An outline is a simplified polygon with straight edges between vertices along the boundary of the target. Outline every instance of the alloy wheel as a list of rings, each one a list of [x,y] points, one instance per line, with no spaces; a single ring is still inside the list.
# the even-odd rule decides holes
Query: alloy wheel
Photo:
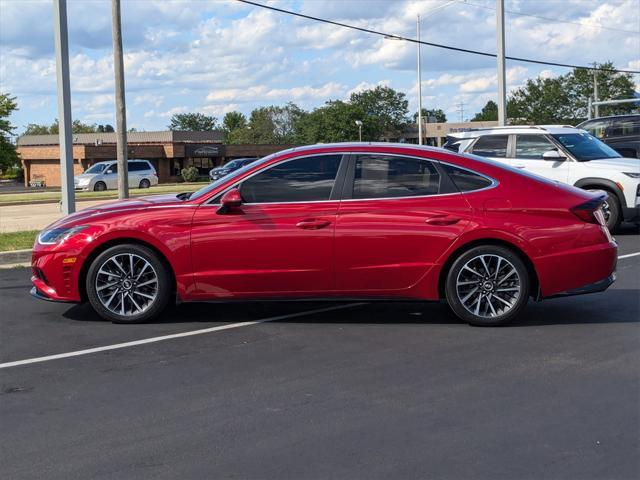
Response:
[[[456,279],[456,293],[460,302],[467,311],[476,316],[483,318],[493,318],[503,316],[515,307],[522,293],[522,283],[518,271],[510,261],[500,255],[492,254],[483,254],[475,257],[466,262],[459,272]]]
[[[155,301],[158,295],[159,282],[157,273],[153,266],[144,258],[136,254],[130,253],[120,253],[112,256],[105,260],[98,270],[95,281],[95,290],[100,303],[108,310],[113,313],[124,317],[137,315],[147,310]]]

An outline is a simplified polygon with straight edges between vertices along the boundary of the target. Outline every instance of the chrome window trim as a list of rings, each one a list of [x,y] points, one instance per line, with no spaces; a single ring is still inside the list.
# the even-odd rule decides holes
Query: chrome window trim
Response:
[[[448,165],[466,171],[484,178],[490,181],[491,185],[480,189],[472,190],[465,192],[454,192],[438,194],[414,196],[392,197],[365,198],[361,199],[346,199],[307,201],[279,202],[249,203],[243,203],[243,205],[253,206],[258,205],[285,205],[298,204],[344,202],[365,201],[398,200],[428,198],[468,194],[488,190],[497,187],[500,183],[498,180],[473,170],[445,161],[422,157],[395,153],[348,152],[335,152],[336,154],[345,155],[370,154],[377,154],[389,156],[395,156],[435,162],[436,163]],[[273,165],[279,165],[290,160],[301,158],[305,158],[313,156],[326,155],[326,153],[320,154],[307,155],[288,159]],[[230,189],[238,186],[242,182],[238,182],[230,186],[219,194],[215,195],[216,199],[225,193]],[[209,201],[200,205],[201,207],[214,206],[219,208],[221,204]],[[262,170],[243,179],[243,181],[261,172]]]

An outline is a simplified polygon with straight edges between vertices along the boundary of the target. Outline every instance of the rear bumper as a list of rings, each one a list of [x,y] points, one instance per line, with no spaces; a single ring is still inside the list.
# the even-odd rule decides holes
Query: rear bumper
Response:
[[[640,223],[640,207],[623,207],[622,212],[624,221],[635,223]]]
[[[571,296],[603,292],[616,281],[617,275],[614,270],[607,278],[585,286],[563,292],[558,293],[546,298],[557,298]]]
[[[558,296],[574,295],[599,291],[598,288],[606,289],[613,282],[617,263],[617,245],[614,241],[581,247],[545,256],[532,259],[538,276],[540,291],[538,298],[552,298]],[[602,288],[609,280],[611,276],[611,282]]]

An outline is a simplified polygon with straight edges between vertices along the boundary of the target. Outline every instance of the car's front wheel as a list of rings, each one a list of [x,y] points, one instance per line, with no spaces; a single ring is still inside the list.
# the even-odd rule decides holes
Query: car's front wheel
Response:
[[[445,293],[449,306],[458,317],[470,324],[480,326],[493,326],[507,323],[514,319],[526,306],[530,291],[530,281],[527,267],[518,255],[507,248],[491,245],[475,247],[463,253],[455,259],[446,277]]]
[[[107,187],[105,183],[101,181],[98,181],[94,186],[94,191],[103,191],[107,190]]]
[[[154,251],[144,246],[133,244],[123,244],[109,248],[97,256],[90,265],[86,278],[86,289],[88,300],[96,312],[104,318],[116,323],[138,323],[150,320],[158,316],[168,303],[171,295],[170,273],[166,266]]]

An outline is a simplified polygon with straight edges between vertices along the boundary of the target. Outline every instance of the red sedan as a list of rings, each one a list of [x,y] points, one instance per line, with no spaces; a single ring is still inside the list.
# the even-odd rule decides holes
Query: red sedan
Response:
[[[291,149],[263,158],[191,194],[146,197],[102,205],[67,216],[40,233],[33,252],[33,294],[42,299],[67,302],[89,302],[101,317],[119,323],[142,322],[156,317],[170,301],[211,301],[271,299],[364,299],[445,301],[460,318],[475,325],[495,325],[509,322],[522,311],[528,300],[604,291],[615,279],[617,246],[605,227],[600,207],[607,196],[556,183],[477,157],[404,144],[358,144],[320,145]]]

